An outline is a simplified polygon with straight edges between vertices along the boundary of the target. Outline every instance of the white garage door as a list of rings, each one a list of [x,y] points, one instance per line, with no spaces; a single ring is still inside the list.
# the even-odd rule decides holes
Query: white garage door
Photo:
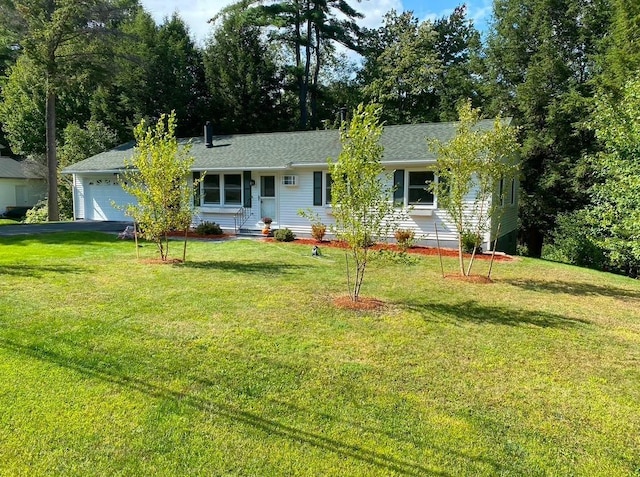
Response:
[[[112,221],[131,220],[130,217],[126,216],[123,209],[118,208],[117,206],[124,207],[130,203],[135,203],[135,199],[123,190],[115,178],[96,177],[96,178],[85,178],[85,218],[91,220]]]

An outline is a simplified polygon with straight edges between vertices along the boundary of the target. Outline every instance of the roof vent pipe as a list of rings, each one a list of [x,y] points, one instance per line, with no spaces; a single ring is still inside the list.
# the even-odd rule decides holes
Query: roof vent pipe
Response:
[[[213,147],[213,126],[210,121],[207,121],[204,127],[204,131],[205,145],[208,149]]]

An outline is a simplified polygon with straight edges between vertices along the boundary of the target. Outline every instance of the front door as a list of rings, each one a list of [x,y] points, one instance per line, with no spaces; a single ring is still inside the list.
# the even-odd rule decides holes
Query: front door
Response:
[[[260,183],[260,208],[261,218],[270,217],[275,222],[277,221],[276,212],[276,187],[275,176],[269,175],[271,176],[261,176]]]

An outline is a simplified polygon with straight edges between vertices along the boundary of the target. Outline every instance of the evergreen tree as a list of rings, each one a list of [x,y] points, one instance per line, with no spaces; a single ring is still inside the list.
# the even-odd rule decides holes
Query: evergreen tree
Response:
[[[494,4],[494,20],[488,41],[487,56],[487,75],[488,95],[491,99],[489,114],[494,115],[501,113],[514,118],[514,124],[520,127],[523,148],[521,213],[522,235],[531,255],[540,256],[544,240],[554,228],[556,216],[560,213],[581,208],[586,202],[591,179],[584,156],[595,148],[594,135],[584,127],[584,121],[590,116],[593,105],[593,81],[597,48],[607,29],[607,0],[497,0]]]
[[[249,21],[245,11],[238,7],[228,9],[218,18],[215,30],[205,50],[204,59],[206,78],[213,105],[217,113],[213,121],[216,126],[225,133],[245,133],[270,131],[287,128],[287,123],[283,120],[285,108],[282,99],[282,75],[276,61],[275,53],[261,33],[261,29]]]
[[[112,24],[125,10],[123,2],[118,2],[107,0],[94,0],[79,2],[72,0],[60,0],[55,2],[48,0],[17,0],[12,2],[2,1],[3,15],[0,19],[0,31],[11,31],[16,39],[16,47],[20,49],[20,54],[29,59],[31,67],[44,87],[45,95],[46,152],[48,172],[48,220],[58,220],[59,215],[57,198],[56,105],[60,92],[68,85],[87,74],[106,70],[107,43],[105,34]]]

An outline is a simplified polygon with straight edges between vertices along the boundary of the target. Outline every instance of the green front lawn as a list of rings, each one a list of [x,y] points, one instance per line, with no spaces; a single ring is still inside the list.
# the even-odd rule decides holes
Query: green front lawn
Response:
[[[0,475],[239,475],[243,476],[500,475],[637,475],[640,471],[640,283],[631,279],[530,259],[494,264],[494,284],[486,285],[442,279],[437,257],[420,258],[416,264],[373,265],[365,280],[362,295],[381,299],[388,305],[380,312],[360,312],[336,309],[331,300],[345,291],[343,252],[323,247],[321,259],[311,258],[311,246],[243,241],[190,243],[187,265],[161,265],[136,260],[133,243],[117,241],[112,235],[75,233],[0,239]],[[154,257],[152,245],[141,247],[142,257]],[[445,268],[455,272],[457,261],[448,258]],[[181,244],[172,242],[175,257]]]
[[[12,219],[0,218],[0,226],[5,225],[14,225],[19,223],[21,222]]]

